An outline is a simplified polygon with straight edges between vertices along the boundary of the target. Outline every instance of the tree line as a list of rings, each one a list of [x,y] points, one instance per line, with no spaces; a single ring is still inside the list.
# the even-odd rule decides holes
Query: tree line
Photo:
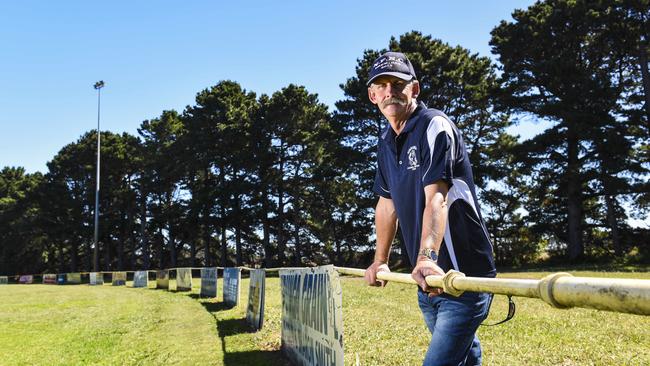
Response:
[[[422,90],[419,100],[444,112],[458,125],[467,145],[484,214],[499,265],[521,265],[549,257],[569,261],[649,261],[650,229],[629,226],[629,219],[647,219],[650,202],[650,74],[648,70],[650,23],[650,6],[647,0],[589,1],[547,0],[513,12],[513,21],[503,21],[492,30],[490,44],[498,62],[415,31],[391,38],[384,50],[365,50],[357,60],[356,73],[340,85],[345,95],[331,111],[303,86],[290,84],[271,95],[258,95],[227,79],[197,93],[195,103],[182,111],[166,110],[159,117],[141,122],[137,135],[102,132],[99,244],[101,270],[127,270],[205,265],[296,266],[317,264],[364,265],[372,259],[374,195],[371,190],[374,177],[377,140],[386,123],[367,97],[365,80],[372,61],[387,49],[406,53],[414,64]],[[47,172],[28,174],[22,167],[5,167],[0,173],[0,274],[92,270],[97,130],[92,130],[61,149],[47,164]],[[525,119],[545,120],[550,127],[524,142],[510,132]],[[408,262],[397,237],[393,260]]]

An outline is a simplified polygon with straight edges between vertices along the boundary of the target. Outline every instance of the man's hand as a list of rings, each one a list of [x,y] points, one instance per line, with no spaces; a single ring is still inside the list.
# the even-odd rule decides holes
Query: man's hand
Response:
[[[419,257],[415,267],[412,272],[411,277],[417,282],[420,287],[424,292],[428,292],[430,297],[439,295],[443,292],[442,288],[431,287],[425,282],[425,277],[431,275],[445,275],[444,271],[438,266],[436,262],[428,258],[424,257]]]
[[[391,272],[387,264],[383,262],[379,261],[374,261],[367,269],[365,273],[365,279],[369,286],[378,286],[385,287],[388,281],[382,280],[377,280],[377,272]]]

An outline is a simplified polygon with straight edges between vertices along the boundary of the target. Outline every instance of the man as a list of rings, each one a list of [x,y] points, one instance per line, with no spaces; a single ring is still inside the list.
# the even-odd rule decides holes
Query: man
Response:
[[[391,245],[397,229],[398,221],[413,270],[412,277],[418,284],[418,302],[426,324],[433,335],[423,365],[481,365],[481,347],[475,331],[488,314],[491,298],[491,294],[467,292],[458,297],[443,293],[442,289],[429,287],[424,280],[427,275],[444,275],[447,270],[454,269],[474,277],[492,277],[496,275],[491,245],[476,198],[471,167],[462,137],[456,127],[445,114],[415,101],[421,90],[412,65],[403,53],[387,52],[379,57],[372,65],[367,83],[369,100],[377,106],[389,123],[379,141],[377,173],[373,190],[380,196],[376,207],[375,218],[377,241],[374,262],[367,269],[365,278],[369,285],[378,286],[386,283],[377,280],[377,272],[389,271],[388,262]]]

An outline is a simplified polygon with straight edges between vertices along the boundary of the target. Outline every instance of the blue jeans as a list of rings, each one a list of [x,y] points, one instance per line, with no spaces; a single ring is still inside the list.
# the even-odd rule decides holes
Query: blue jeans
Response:
[[[481,365],[482,360],[480,343],[475,333],[482,321],[487,317],[492,299],[492,295],[488,293],[482,293],[466,292],[459,297],[455,297],[444,293],[438,296],[430,297],[425,293],[418,289],[418,302],[426,324],[432,335],[431,341],[423,363],[424,366],[470,366]]]

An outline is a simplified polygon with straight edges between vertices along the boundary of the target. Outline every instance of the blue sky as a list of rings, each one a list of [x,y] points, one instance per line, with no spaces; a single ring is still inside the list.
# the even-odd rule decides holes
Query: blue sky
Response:
[[[385,48],[390,38],[415,29],[453,45],[460,45],[484,56],[490,56],[489,33],[501,20],[510,20],[513,9],[530,6],[534,1],[514,0],[484,1],[416,1],[399,3],[394,1],[243,1],[233,2],[203,1],[109,1],[30,1],[2,2],[0,8],[0,166],[24,166],[28,172],[46,171],[46,163],[65,145],[75,141],[85,132],[97,127],[97,95],[92,86],[97,80],[105,80],[106,86],[102,91],[101,129],[136,134],[141,121],[159,116],[166,109],[182,110],[193,103],[196,93],[224,79],[237,81],[248,90],[270,94],[291,83],[303,85],[332,108],[335,101],[344,97],[338,85],[353,75],[356,62],[365,49]],[[528,137],[541,127],[523,124],[512,131]]]

